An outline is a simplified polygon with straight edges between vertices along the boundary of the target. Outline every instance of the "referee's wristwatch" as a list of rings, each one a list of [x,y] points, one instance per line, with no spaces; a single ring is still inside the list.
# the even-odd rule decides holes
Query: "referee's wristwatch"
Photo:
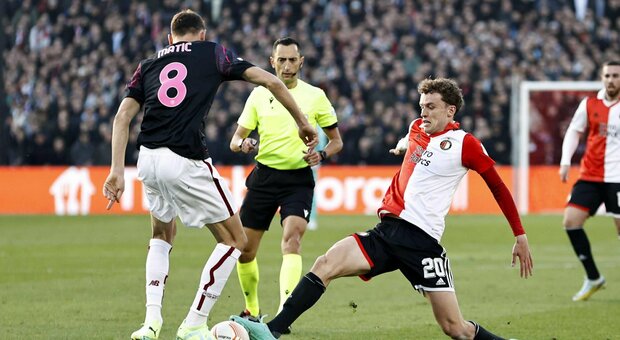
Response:
[[[320,156],[320,161],[323,162],[328,159],[328,155],[327,154],[324,150],[322,150],[318,151],[318,152]]]

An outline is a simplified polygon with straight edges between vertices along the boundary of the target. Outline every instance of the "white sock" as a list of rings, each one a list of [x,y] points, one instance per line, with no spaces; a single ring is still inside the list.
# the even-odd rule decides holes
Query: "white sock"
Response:
[[[172,247],[169,243],[159,239],[151,239],[149,243],[149,248],[146,261],[146,309],[145,324],[154,321],[162,322],[163,320],[161,313],[165,284],[169,270],[169,254]]]
[[[218,243],[206,263],[203,269],[199,287],[195,299],[185,320],[185,325],[189,327],[196,327],[206,322],[209,313],[215,303],[219,297],[231,273],[234,268],[240,254],[239,250],[223,244]]]

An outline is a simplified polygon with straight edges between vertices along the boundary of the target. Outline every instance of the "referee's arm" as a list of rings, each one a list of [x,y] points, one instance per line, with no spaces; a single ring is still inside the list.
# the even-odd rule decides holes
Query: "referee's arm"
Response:
[[[241,152],[248,153],[252,151],[256,148],[257,144],[256,140],[252,138],[247,138],[250,134],[252,130],[246,128],[240,125],[239,124],[232,138],[229,146],[231,151],[236,152]]]
[[[332,156],[341,151],[343,147],[343,142],[336,123],[328,127],[324,127],[323,130],[328,138],[328,142],[325,147],[323,151],[325,151],[327,158]]]

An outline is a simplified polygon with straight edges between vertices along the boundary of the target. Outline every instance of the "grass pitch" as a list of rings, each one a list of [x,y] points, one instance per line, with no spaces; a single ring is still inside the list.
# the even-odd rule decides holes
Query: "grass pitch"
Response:
[[[148,216],[110,216],[80,217],[26,216],[0,216],[0,339],[126,339],[142,323],[144,312],[144,264],[150,229]],[[519,278],[518,268],[510,268],[511,248],[515,239],[502,216],[455,216],[448,219],[448,226],[442,242],[451,260],[459,300],[465,318],[475,320],[498,335],[522,339],[620,339],[618,320],[620,315],[620,244],[610,217],[595,217],[588,222],[586,227],[599,268],[607,279],[609,285],[586,302],[574,303],[570,298],[581,286],[584,274],[562,229],[560,216],[528,216],[523,219],[534,257],[534,276],[527,280]],[[374,279],[366,283],[356,278],[343,278],[334,281],[319,302],[293,324],[293,333],[282,339],[446,339],[435,323],[430,306],[397,271]],[[172,339],[195,294],[201,269],[215,243],[207,230],[196,230],[180,227],[172,254],[163,311],[165,320],[160,339]],[[378,221],[374,216],[320,216],[320,230],[307,232],[303,244],[304,273],[310,268],[314,260],[336,241],[353,232],[369,229]],[[278,278],[281,258],[279,248],[281,229],[274,223],[270,232],[266,233],[258,256],[261,274],[260,293],[262,312],[274,316],[278,302]],[[210,326],[243,309],[243,301],[234,271],[223,293],[210,316]]]

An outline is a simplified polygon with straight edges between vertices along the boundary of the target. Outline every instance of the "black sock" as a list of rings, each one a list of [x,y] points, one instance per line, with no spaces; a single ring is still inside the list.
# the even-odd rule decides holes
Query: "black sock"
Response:
[[[595,280],[599,278],[600,274],[594,262],[592,255],[589,241],[584,229],[582,228],[580,229],[567,229],[566,231],[575,252],[577,256],[581,262],[587,274],[588,279]]]
[[[326,287],[318,276],[311,272],[309,272],[302,278],[288,298],[284,303],[282,311],[276,315],[276,317],[266,324],[272,332],[281,334],[285,330],[302,314],[316,303],[325,291]]]
[[[468,321],[471,323],[475,326],[476,330],[476,333],[474,337],[474,340],[506,340],[503,338],[498,336],[491,333],[475,322],[473,321]]]

